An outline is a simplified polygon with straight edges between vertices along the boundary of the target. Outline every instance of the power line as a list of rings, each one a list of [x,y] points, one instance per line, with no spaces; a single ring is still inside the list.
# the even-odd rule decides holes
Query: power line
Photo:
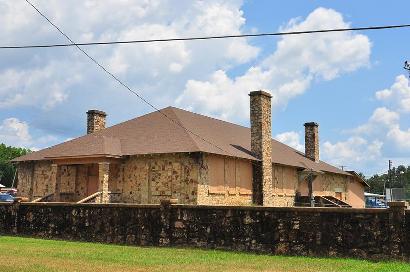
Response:
[[[145,103],[168,119],[168,120],[177,125],[183,129],[187,132],[197,137],[203,141],[215,147],[220,150],[229,155],[229,153],[217,145],[209,141],[202,137],[198,134],[190,130],[184,126],[179,122],[171,118],[135,91],[130,88],[130,87],[109,71],[101,64],[95,59],[91,56],[77,44],[67,35],[56,25],[50,20],[35,6],[28,0],[24,0],[32,7],[45,19],[55,28],[68,40],[71,42],[71,45],[76,47],[86,56],[106,73],[116,81],[130,92],[136,96]]]
[[[406,28],[410,27],[410,24],[403,24],[399,25],[395,25],[373,26],[365,27],[345,28],[314,30],[299,31],[266,33],[248,34],[229,35],[197,37],[175,38],[154,39],[138,40],[119,41],[99,42],[77,43],[70,43],[33,45],[11,46],[0,46],[0,49],[18,49],[41,48],[64,47],[75,46],[107,45],[122,44],[147,43],[163,42],[184,41],[207,40],[217,39],[238,38],[254,37],[273,36],[297,35],[304,34],[310,34],[323,33],[336,32],[357,31],[361,31],[380,30],[387,29]]]

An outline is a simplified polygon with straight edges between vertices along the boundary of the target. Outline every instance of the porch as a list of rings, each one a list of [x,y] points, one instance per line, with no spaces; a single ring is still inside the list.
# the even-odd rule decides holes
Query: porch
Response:
[[[54,160],[51,166],[52,180],[51,184],[54,184],[54,193],[36,198],[32,202],[66,202],[89,203],[114,203],[120,201],[121,192],[118,187],[118,182],[122,182],[120,176],[122,172],[120,160],[111,158],[72,158],[68,159]]]

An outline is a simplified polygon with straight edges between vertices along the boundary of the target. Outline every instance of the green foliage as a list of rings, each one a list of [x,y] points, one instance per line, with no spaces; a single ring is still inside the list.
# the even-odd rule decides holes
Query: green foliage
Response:
[[[0,184],[2,184],[6,186],[6,187],[10,187],[12,184],[14,176],[16,169],[14,165],[10,162],[13,159],[31,152],[29,149],[7,146],[4,144],[0,144]]]
[[[385,183],[387,188],[406,188],[409,194],[410,190],[410,166],[406,167],[402,165],[392,168],[390,173],[391,177],[391,181],[389,181],[389,177],[388,173],[380,175],[376,174],[365,180],[371,186],[367,190],[368,192],[380,194],[384,194],[384,189]]]

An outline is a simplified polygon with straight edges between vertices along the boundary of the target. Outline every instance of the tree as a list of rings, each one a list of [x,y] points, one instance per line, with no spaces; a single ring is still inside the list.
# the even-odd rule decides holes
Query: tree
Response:
[[[16,172],[16,167],[11,162],[12,158],[13,159],[31,152],[29,149],[7,146],[4,144],[0,144],[0,183],[7,187],[11,187],[13,182],[14,176]]]
[[[405,188],[407,193],[407,198],[410,198],[410,166],[405,167],[404,165],[400,165],[397,167],[392,167],[390,174],[391,179],[390,181],[388,173],[380,175],[376,174],[365,180],[371,186],[367,190],[368,192],[380,194],[384,194],[384,185],[388,188]]]
[[[379,194],[384,194],[384,185],[387,180],[387,176],[386,174],[380,175],[377,174],[372,176],[371,177],[366,179],[366,181],[369,185],[370,187],[366,189],[367,192]]]

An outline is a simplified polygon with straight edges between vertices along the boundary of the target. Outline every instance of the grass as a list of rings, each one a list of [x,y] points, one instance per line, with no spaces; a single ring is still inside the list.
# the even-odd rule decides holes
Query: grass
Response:
[[[28,271],[33,272],[42,271],[108,271],[112,272],[119,271],[193,271],[197,272],[206,271],[233,271],[237,272],[244,271],[273,271],[277,272],[300,271],[304,272],[333,271],[410,271],[410,264],[398,262],[372,262],[363,260],[345,259],[273,256],[212,250],[170,248],[136,247],[77,242],[58,241],[16,237],[0,237],[0,271],[4,272],[15,271]]]

